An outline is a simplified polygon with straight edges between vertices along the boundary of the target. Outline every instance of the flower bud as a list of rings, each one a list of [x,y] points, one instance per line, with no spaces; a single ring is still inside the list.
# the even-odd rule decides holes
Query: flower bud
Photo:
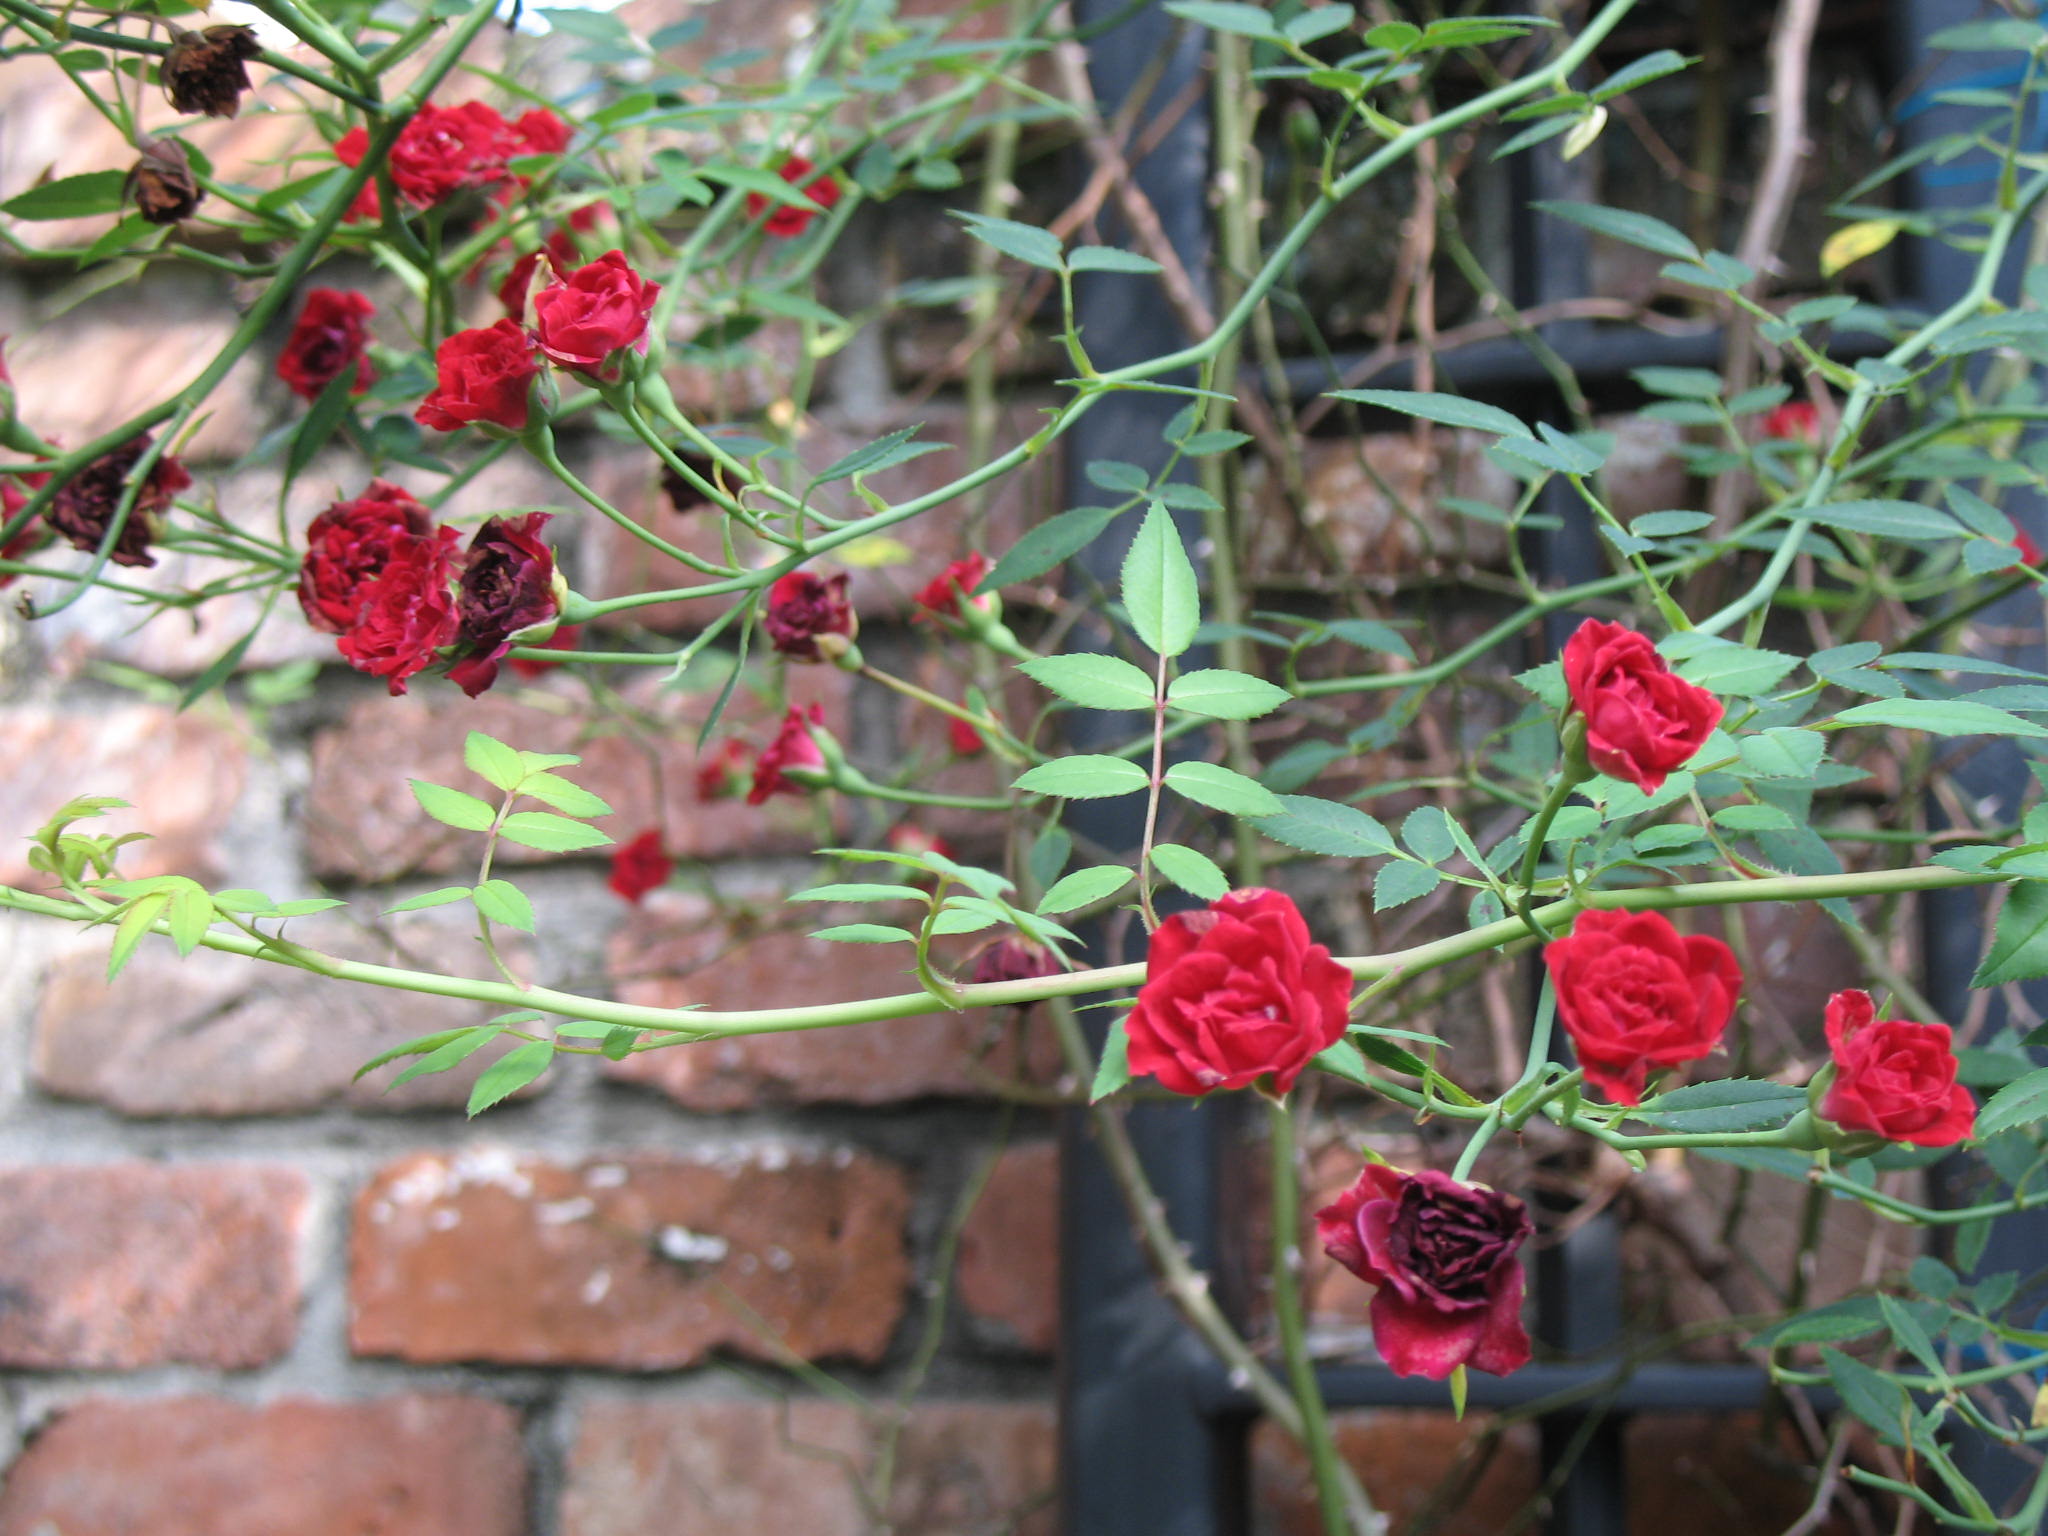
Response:
[[[203,199],[183,147],[172,140],[155,140],[141,146],[140,157],[128,173],[125,190],[146,222],[158,225],[174,225],[192,214]]]

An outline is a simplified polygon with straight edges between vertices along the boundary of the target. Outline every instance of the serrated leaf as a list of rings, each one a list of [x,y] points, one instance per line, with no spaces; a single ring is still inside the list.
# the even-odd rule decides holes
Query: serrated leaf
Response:
[[[1951,515],[1917,503],[1893,499],[1868,499],[1830,503],[1802,509],[1799,515],[1819,525],[1882,538],[1919,541],[1944,540],[1961,536],[1965,530]]]
[[[1534,439],[1534,431],[1518,418],[1496,407],[1450,395],[1392,390],[1359,389],[1328,392],[1328,397],[1373,406],[1449,426],[1473,429],[1511,438]]]
[[[867,943],[916,942],[916,936],[903,928],[889,925],[862,923],[830,926],[810,933],[810,937],[832,942],[855,943]]]
[[[1773,727],[1758,734],[1741,738],[1740,751],[1743,767],[1752,775],[1765,778],[1806,779],[1815,773],[1825,755],[1826,741],[1822,733],[1791,727]]]
[[[1040,577],[1098,539],[1118,513],[1118,509],[1092,506],[1067,510],[1033,527],[1001,558],[977,588],[980,593]]]
[[[1255,780],[1220,765],[1189,761],[1170,765],[1164,776],[1165,785],[1188,799],[1230,815],[1253,817],[1272,816],[1283,809],[1277,797]]]
[[[1159,273],[1165,269],[1157,262],[1139,253],[1111,247],[1084,246],[1073,249],[1068,255],[1068,267],[1075,272],[1097,272],[1142,275]]]
[[[1062,797],[1087,799],[1112,797],[1136,792],[1149,787],[1150,777],[1146,771],[1128,760],[1099,754],[1085,754],[1058,759],[1033,767],[1014,781],[1013,787],[1025,791]]]
[[[126,906],[116,925],[107,971],[109,982],[116,978],[141,940],[164,913],[171,900],[169,893],[159,891],[133,898]]]
[[[535,918],[530,900],[517,886],[506,880],[494,878],[481,883],[474,889],[473,898],[478,911],[491,922],[529,933],[535,932]]]
[[[56,179],[32,188],[0,204],[0,212],[14,218],[31,221],[64,220],[118,212],[123,202],[125,176],[120,170],[92,172]]]
[[[1037,905],[1036,910],[1041,915],[1056,915],[1094,904],[1115,893],[1132,879],[1132,871],[1121,866],[1101,865],[1075,871],[1056,881]]]
[[[1230,879],[1216,863],[1197,850],[1173,843],[1161,843],[1151,848],[1151,862],[1161,875],[1178,887],[1204,900],[1213,901],[1227,894],[1230,888]]]
[[[1681,54],[1669,49],[1661,49],[1637,59],[1614,74],[1590,93],[1596,102],[1605,102],[1630,90],[1687,68],[1689,61]]]
[[[967,906],[949,904],[929,921],[928,930],[932,935],[953,935],[981,931],[1008,920],[1001,914]]]
[[[1838,1342],[1871,1334],[1884,1325],[1875,1297],[1857,1297],[1824,1306],[1765,1328],[1746,1342],[1747,1348],[1773,1348],[1793,1345]]]
[[[640,1032],[631,1026],[615,1025],[608,1030],[599,1046],[602,1054],[607,1060],[618,1061],[623,1060],[630,1054]]]
[[[1173,679],[1166,692],[1168,705],[1209,718],[1242,720],[1260,717],[1291,701],[1292,696],[1283,688],[1262,679],[1228,669],[1212,668],[1194,670]]]
[[[397,913],[435,908],[468,899],[472,894],[472,887],[445,887],[408,898],[384,910],[387,915]]]
[[[543,851],[556,852],[573,851],[609,845],[614,841],[610,836],[584,823],[546,812],[515,812],[505,818],[499,834],[504,839]]]
[[[552,1045],[546,1042],[533,1041],[522,1043],[507,1052],[480,1073],[473,1085],[467,1101],[466,1113],[471,1118],[498,1103],[534,1081],[547,1071],[554,1057]]]
[[[1457,844],[1450,830],[1447,816],[1441,808],[1432,805],[1418,808],[1403,821],[1400,838],[1412,852],[1432,866],[1440,863],[1456,851]]]
[[[1737,1078],[1690,1085],[1656,1096],[1629,1112],[1629,1118],[1640,1119],[1669,1132],[1730,1132],[1774,1127],[1788,1122],[1805,1104],[1805,1090],[1769,1081]]]
[[[1005,254],[1034,267],[1055,271],[1062,268],[1062,249],[1060,239],[1048,230],[1006,219],[972,213],[956,212],[971,235]]]
[[[1844,1406],[1888,1444],[1900,1445],[1906,1442],[1906,1422],[1913,1409],[1900,1384],[1867,1365],[1829,1346],[1821,1347],[1822,1363]]]
[[[1403,860],[1395,860],[1382,867],[1373,882],[1374,912],[1393,909],[1430,893],[1442,882],[1442,875],[1433,867]]]
[[[1396,846],[1393,837],[1378,819],[1345,804],[1307,796],[1279,795],[1280,813],[1258,819],[1256,825],[1261,834],[1293,848],[1327,856],[1360,858],[1392,852]]]
[[[1538,210],[1580,225],[1604,236],[1664,255],[1684,260],[1701,261],[1701,254],[1691,240],[1669,224],[1645,214],[1623,209],[1585,203],[1556,201],[1539,201],[1531,205]]]
[[[1134,632],[1153,652],[1168,658],[1182,654],[1193,642],[1201,613],[1196,575],[1171,516],[1157,500],[1150,507],[1127,554],[1121,573],[1121,593]]]
[[[456,1065],[503,1033],[502,1025],[475,1026],[459,1032],[445,1044],[428,1052],[398,1074],[386,1087],[386,1093],[419,1077],[443,1071]]]
[[[369,1059],[353,1073],[352,1081],[359,1081],[371,1071],[406,1056],[429,1053],[470,1034],[471,1027],[466,1026],[437,1032],[415,1038],[381,1052]]]
[[[519,792],[549,806],[557,811],[573,817],[593,817],[613,814],[612,807],[600,797],[588,790],[551,772],[539,772],[529,775],[519,787]]]
[[[1838,723],[1878,725],[1914,730],[1940,736],[1997,735],[2033,737],[2048,736],[2048,728],[1996,708],[1963,700],[1933,700],[1900,698],[1883,700],[1852,706],[1836,713]]]
[[[1973,1135],[1980,1141],[2048,1117],[2048,1067],[2030,1072],[1996,1092],[1979,1110]]]
[[[438,822],[461,830],[484,831],[491,826],[496,816],[495,810],[484,801],[461,791],[411,778],[408,782],[417,801],[429,817]]]
[[[1090,1104],[1095,1103],[1113,1094],[1127,1084],[1131,1077],[1128,1061],[1128,1038],[1123,1024],[1121,1020],[1112,1023],[1105,1037],[1103,1051],[1090,1089]]]
[[[924,893],[911,886],[874,883],[835,883],[791,893],[785,899],[790,902],[833,901],[857,902],[881,900],[926,900]]]
[[[1135,665],[1116,657],[1089,653],[1078,653],[1041,658],[1020,664],[1018,669],[1063,699],[1097,710],[1150,711],[1155,703],[1155,681]]]
[[[1150,485],[1150,474],[1141,466],[1123,461],[1098,459],[1088,462],[1085,472],[1090,483],[1102,489],[1128,495],[1142,495]]]

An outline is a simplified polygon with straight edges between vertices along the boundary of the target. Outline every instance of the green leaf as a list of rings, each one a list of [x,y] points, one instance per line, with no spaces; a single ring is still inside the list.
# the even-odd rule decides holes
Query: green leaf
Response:
[[[1742,738],[1740,744],[1742,762],[1746,771],[1757,777],[1803,779],[1813,777],[1825,755],[1826,741],[1821,733],[1790,727],[1772,727],[1759,734]]]
[[[385,1088],[387,1092],[419,1077],[446,1070],[456,1065],[503,1033],[502,1026],[491,1025],[473,1027],[456,1033],[447,1043],[431,1050],[397,1074]]]
[[[1164,9],[1172,15],[1215,31],[1273,41],[1282,37],[1278,24],[1264,6],[1233,0],[1168,0]]]
[[[2038,737],[2048,736],[2048,728],[1997,708],[1961,700],[1886,699],[1853,706],[1840,711],[1835,718],[1841,724],[1865,724],[1903,728],[1940,736],[1995,735]]]
[[[1100,654],[1077,653],[1046,657],[1020,664],[1017,669],[1060,697],[1082,706],[1099,710],[1150,711],[1155,703],[1155,683],[1141,668],[1119,658]]]
[[[614,1061],[623,1060],[630,1054],[640,1032],[631,1026],[615,1025],[608,1030],[600,1045],[601,1054],[607,1059]]]
[[[2048,1068],[2041,1068],[2029,1073],[1998,1091],[1979,1110],[1973,1135],[1979,1141],[2048,1117]],[[1973,980],[1973,985],[1984,984]]]
[[[1806,1090],[1772,1082],[1737,1078],[1690,1085],[1656,1096],[1629,1112],[1629,1116],[1673,1132],[1732,1132],[1783,1126],[1804,1106]]]
[[[481,799],[457,790],[411,778],[408,782],[417,801],[429,817],[438,822],[461,830],[484,831],[491,826],[496,816],[495,810]]]
[[[1227,814],[1249,817],[1271,816],[1283,810],[1278,798],[1255,780],[1219,765],[1189,761],[1170,765],[1164,776],[1164,784],[1190,800]]]
[[[931,453],[945,451],[950,445],[934,442],[911,442],[912,438],[923,428],[923,422],[893,432],[842,457],[817,474],[811,483],[815,486],[877,472]]]
[[[869,943],[916,942],[916,935],[897,926],[863,923],[829,926],[811,933],[809,937],[833,942],[856,943]]]
[[[1773,1348],[1793,1345],[1837,1342],[1870,1334],[1883,1326],[1882,1315],[1874,1297],[1856,1297],[1824,1306],[1765,1328],[1747,1341],[1745,1348]]]
[[[1867,1365],[1831,1347],[1821,1347],[1823,1366],[1846,1408],[1888,1444],[1899,1445],[1906,1443],[1906,1422],[1914,1411],[1900,1384]]]
[[[1151,849],[1151,862],[1161,875],[1178,887],[1204,900],[1213,901],[1228,893],[1231,883],[1224,871],[1204,854],[1179,844],[1161,843]]]
[[[379,1053],[364,1063],[353,1075],[352,1081],[359,1081],[370,1072],[404,1056],[424,1054],[436,1050],[470,1034],[472,1029],[466,1026],[417,1037]]]
[[[150,932],[157,920],[163,915],[171,900],[169,892],[159,891],[137,897],[127,903],[117,924],[108,963],[107,978],[111,982],[125,965],[143,936]]]
[[[1457,850],[1457,843],[1450,829],[1448,818],[1442,808],[1427,804],[1412,812],[1402,823],[1401,837],[1406,846],[1425,862],[1432,865],[1439,864]]]
[[[1557,201],[1538,201],[1532,205],[1539,210],[1580,225],[1604,236],[1664,255],[1697,262],[1703,259],[1694,243],[1671,225],[1647,215],[1628,210],[1584,203]]]
[[[479,912],[490,921],[528,933],[535,932],[535,918],[530,900],[517,886],[506,880],[494,878],[480,883],[474,891],[474,902]]]
[[[1260,717],[1290,701],[1292,697],[1285,689],[1257,677],[1227,669],[1213,668],[1193,670],[1172,680],[1167,691],[1167,702],[1173,707],[1210,718],[1242,720]]]
[[[1127,495],[1142,495],[1150,485],[1151,478],[1147,471],[1138,465],[1122,461],[1101,459],[1088,462],[1085,473],[1090,482],[1099,488]]]
[[[591,817],[613,814],[612,807],[600,797],[582,787],[551,772],[536,772],[527,776],[519,787],[519,792],[567,815],[578,817]]]
[[[1036,910],[1041,915],[1056,915],[1094,904],[1115,893],[1132,879],[1132,871],[1121,866],[1101,865],[1075,871],[1057,880],[1038,904]]]
[[[1359,389],[1328,392],[1330,398],[1373,406],[1449,426],[1473,429],[1519,439],[1534,439],[1535,432],[1518,418],[1499,408],[1449,395],[1391,390]]]
[[[386,915],[402,912],[428,909],[451,904],[470,898],[472,894],[472,887],[447,887],[421,894],[404,900],[385,910]]]
[[[1262,835],[1299,850],[1329,856],[1358,858],[1394,852],[1395,841],[1383,824],[1373,817],[1348,805],[1308,796],[1279,795],[1280,813],[1260,818],[1256,824]]]
[[[1034,267],[1055,271],[1062,269],[1062,248],[1059,238],[1047,230],[1010,220],[973,213],[955,211],[955,215],[967,225],[970,234],[1003,253]]]
[[[1104,798],[1133,793],[1148,787],[1150,779],[1146,771],[1125,759],[1105,755],[1085,754],[1055,760],[1032,768],[1015,780],[1012,787],[1035,793],[1082,799]]]
[[[357,372],[356,368],[346,368],[325,385],[311,403],[304,418],[293,433],[285,464],[284,477],[287,482],[294,481],[327,444],[351,409],[352,394]]]
[[[1757,649],[1696,634],[1673,635],[1661,649],[1674,660],[1674,670],[1686,680],[1723,696],[1754,696],[1769,691],[1798,665],[1799,658],[1785,653]]]
[[[1090,1104],[1095,1103],[1113,1094],[1127,1084],[1131,1077],[1128,1061],[1128,1039],[1123,1022],[1119,1020],[1111,1025],[1105,1038],[1103,1051],[1090,1091]]]
[[[546,812],[515,812],[504,819],[500,835],[505,839],[528,847],[551,852],[573,851],[608,845],[614,841],[609,835],[584,823]]]
[[[1822,526],[1883,538],[1930,541],[1961,537],[1965,530],[1953,517],[1943,512],[1915,503],[1899,500],[1872,499],[1832,503],[1803,509],[1800,515]]]
[[[1115,508],[1084,506],[1065,511],[1035,526],[1001,557],[976,590],[983,593],[1041,576],[1095,541],[1119,513]]]
[[[1636,60],[1615,73],[1591,92],[1593,101],[1603,103],[1634,88],[1685,69],[1690,62],[1681,54],[1669,49],[1661,49]]]
[[[913,887],[901,884],[861,883],[835,883],[791,893],[785,899],[790,902],[833,901],[857,902],[883,900],[926,900],[924,893]]]
[[[508,793],[518,788],[528,771],[518,751],[481,732],[471,730],[465,739],[464,760],[467,767],[498,789]]]
[[[1165,658],[1180,655],[1192,644],[1199,621],[1199,596],[1195,574],[1172,518],[1157,500],[1150,507],[1126,557],[1121,576],[1122,597],[1135,634],[1151,649]]]
[[[46,182],[0,204],[0,212],[19,219],[33,221],[70,219],[117,212],[123,202],[125,177],[122,171],[110,170],[85,173]]]
[[[1153,274],[1164,270],[1159,263],[1138,253],[1111,247],[1086,246],[1076,248],[1069,254],[1068,263],[1070,270],[1077,272],[1087,271],[1132,274]]]
[[[1382,867],[1373,882],[1374,912],[1390,910],[1426,895],[1438,887],[1443,878],[1434,867],[1402,860],[1395,860]]]
[[[555,1055],[551,1043],[534,1041],[521,1043],[496,1060],[480,1074],[473,1085],[467,1102],[466,1113],[470,1118],[493,1106],[534,1081],[547,1071]]]

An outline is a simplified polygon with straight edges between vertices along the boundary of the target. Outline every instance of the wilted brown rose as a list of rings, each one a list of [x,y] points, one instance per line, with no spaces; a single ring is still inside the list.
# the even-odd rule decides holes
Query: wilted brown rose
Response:
[[[170,104],[181,112],[228,118],[236,116],[242,94],[252,88],[245,62],[260,55],[262,48],[253,29],[243,25],[212,25],[197,32],[177,31],[160,67],[160,78]]]
[[[141,156],[128,174],[126,192],[132,198],[140,215],[148,222],[159,225],[176,224],[193,213],[203,198],[192,172],[185,149],[173,141],[158,140],[141,145]]]

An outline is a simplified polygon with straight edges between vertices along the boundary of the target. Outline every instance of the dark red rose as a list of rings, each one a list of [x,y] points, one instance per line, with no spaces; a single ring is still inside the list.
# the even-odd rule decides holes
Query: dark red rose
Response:
[[[571,129],[552,111],[537,107],[524,113],[508,126],[517,143],[517,153],[523,155],[560,154],[567,149],[572,137]]]
[[[791,238],[803,234],[819,210],[828,210],[837,204],[841,190],[836,179],[829,174],[813,179],[799,190],[818,207],[814,210],[770,200],[765,194],[749,192],[746,202],[748,216],[755,219],[767,214],[764,230],[768,235],[778,238]],[[800,156],[790,156],[777,170],[781,178],[792,185],[802,182],[814,169],[813,161]]]
[[[240,97],[252,87],[245,62],[259,56],[263,49],[252,27],[223,23],[194,32],[172,29],[172,41],[159,66],[160,80],[170,104],[181,113],[197,113],[211,117],[232,118],[238,114]]]
[[[785,777],[785,771],[792,768],[824,771],[827,766],[824,756],[808,727],[822,724],[822,707],[814,702],[806,710],[791,706],[776,738],[758,757],[746,803],[757,807],[776,794],[801,796],[810,792],[806,787]]]
[[[512,432],[523,432],[528,425],[532,387],[541,367],[533,339],[516,323],[506,318],[487,328],[461,331],[443,340],[436,352],[438,383],[417,409],[414,418],[423,425],[446,432],[471,424],[490,424]]]
[[[1172,1092],[1194,1095],[1244,1087],[1270,1075],[1275,1093],[1287,1093],[1312,1056],[1341,1040],[1347,1024],[1353,980],[1323,946],[1312,943],[1306,923],[1291,898],[1273,890],[1249,889],[1222,896],[1204,911],[1172,914],[1150,937],[1146,980],[1126,1021],[1129,1067],[1134,1076],[1151,1075]]]
[[[621,358],[629,351],[645,351],[649,318],[661,288],[641,278],[616,249],[548,285],[532,296],[534,323],[541,351],[559,367],[608,382],[618,378]]]
[[[574,650],[580,647],[582,628],[576,624],[563,624],[546,640],[538,643],[541,647],[551,650]],[[519,676],[529,679],[537,678],[562,665],[558,661],[519,657],[507,657],[507,663]]]
[[[191,169],[189,157],[183,146],[172,139],[141,143],[139,157],[128,173],[124,189],[144,221],[159,225],[175,224],[192,215],[204,198]]]
[[[1647,637],[1618,624],[1587,619],[1570,639],[1563,653],[1563,668],[1572,704],[1585,718],[1588,758],[1597,771],[1633,782],[1648,795],[1660,788],[1666,776],[1698,751],[1723,716],[1723,704],[1714,695],[1674,675]]]
[[[1845,1131],[1862,1132],[1925,1147],[1950,1146],[1973,1135],[1977,1107],[1970,1091],[1956,1081],[1958,1068],[1949,1025],[1890,1020],[1876,1021],[1873,1001],[1865,990],[1848,990],[1834,994],[1827,1005],[1825,1028],[1836,1072],[1817,1113]]]
[[[727,738],[714,749],[703,756],[696,766],[694,776],[696,798],[701,803],[711,803],[722,799],[735,798],[747,789],[751,781],[747,750],[737,739]]]
[[[781,576],[771,587],[763,623],[775,651],[797,661],[822,662],[842,656],[857,632],[858,622],[847,596],[848,575],[842,573],[826,579],[800,569]]]
[[[1732,951],[1721,940],[1701,935],[1682,937],[1663,914],[1590,911],[1580,914],[1570,935],[1547,945],[1544,952],[1556,993],[1558,1010],[1589,1081],[1620,1103],[1638,1104],[1648,1072],[1702,1058],[1719,1046],[1744,980]]]
[[[297,396],[314,400],[331,381],[352,368],[354,372],[353,393],[362,393],[376,378],[366,359],[369,320],[376,308],[368,297],[357,291],[321,288],[310,290],[278,361],[277,374]]]
[[[980,952],[969,979],[972,984],[980,984],[1033,979],[1058,973],[1062,969],[1055,956],[1043,945],[1013,936],[1003,938]]]
[[[1820,441],[1820,419],[1816,407],[1808,401],[1789,401],[1770,410],[1764,417],[1762,424],[1763,435],[1770,439],[1816,444]]]
[[[458,597],[458,629],[455,642],[460,658],[447,675],[473,698],[495,683],[499,663],[518,633],[554,618],[559,609],[553,554],[537,535],[551,514],[535,512],[513,517],[496,517],[486,520],[473,537],[462,569]]]
[[[661,487],[673,511],[679,514],[695,514],[714,505],[707,497],[673,468],[664,463],[660,472]],[[715,484],[715,465],[709,456],[686,451],[678,451],[677,458],[706,482]]]
[[[508,176],[507,161],[521,149],[518,138],[496,110],[481,102],[468,102],[452,108],[424,105],[399,134],[389,154],[390,173],[397,192],[417,208],[429,208],[465,189],[488,188]],[[367,148],[367,133],[355,128],[334,145],[337,158],[350,167],[359,164]]]
[[[360,498],[333,503],[310,524],[298,587],[299,601],[309,623],[317,630],[339,634],[353,628],[361,610],[365,588],[381,574],[396,548],[409,540],[430,539],[446,550],[458,541],[456,530],[435,526],[430,511],[399,486],[374,479]]]
[[[637,905],[647,893],[665,884],[673,870],[673,863],[663,850],[661,833],[657,830],[647,830],[614,850],[608,882],[609,888],[623,899]]]
[[[942,573],[918,592],[912,600],[922,612],[918,616],[958,619],[963,595],[979,606],[986,606],[986,599],[972,597],[974,590],[989,572],[991,565],[985,556],[977,552],[951,562]]]
[[[79,550],[96,551],[110,527],[129,475],[152,441],[145,434],[89,463],[58,489],[43,513],[46,523]],[[167,454],[159,457],[141,486],[110,557],[115,564],[149,568],[156,563],[148,548],[160,534],[163,516],[177,494],[192,485],[191,477],[178,460]]]
[[[385,679],[393,697],[407,692],[406,679],[437,661],[439,650],[455,640],[456,616],[453,592],[457,564],[449,543],[437,538],[408,538],[395,543],[380,573],[363,587],[357,620],[337,641],[338,650],[354,669]]]
[[[1382,1165],[1369,1165],[1350,1189],[1315,1215],[1324,1252],[1376,1289],[1369,1313],[1377,1350],[1395,1375],[1444,1380],[1459,1366],[1505,1376],[1527,1364],[1532,1351],[1519,1315],[1526,1282],[1518,1251],[1533,1229],[1520,1200],[1431,1170],[1410,1174]]]

